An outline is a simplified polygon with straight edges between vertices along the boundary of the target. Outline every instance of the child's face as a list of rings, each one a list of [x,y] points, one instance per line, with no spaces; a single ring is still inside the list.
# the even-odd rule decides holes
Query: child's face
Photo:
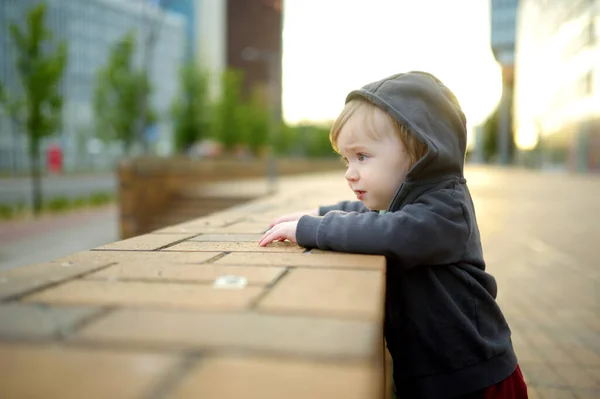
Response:
[[[350,187],[354,192],[359,200],[370,210],[387,210],[394,195],[404,180],[410,167],[410,159],[403,144],[386,118],[384,111],[377,109],[374,118],[374,126],[380,137],[376,139],[371,137],[366,133],[368,128],[363,115],[353,115],[346,122],[339,133],[337,144],[340,154],[345,160],[347,164],[346,178]]]

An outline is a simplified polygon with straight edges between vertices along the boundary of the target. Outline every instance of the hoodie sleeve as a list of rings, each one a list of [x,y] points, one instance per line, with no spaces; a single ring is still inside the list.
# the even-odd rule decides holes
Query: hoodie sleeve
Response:
[[[319,215],[323,216],[329,212],[336,210],[346,212],[357,212],[361,213],[370,211],[364,205],[361,201],[342,201],[334,205],[326,206],[319,207]]]
[[[367,213],[331,211],[322,217],[303,216],[299,221],[296,234],[298,244],[305,247],[343,252],[367,254],[376,254],[397,258],[402,266],[407,269],[420,265],[432,265],[453,263],[459,261],[465,249],[470,230],[465,218],[462,204],[452,196],[452,191],[439,191],[423,195],[414,203],[404,206],[401,210],[381,215],[375,212]]]

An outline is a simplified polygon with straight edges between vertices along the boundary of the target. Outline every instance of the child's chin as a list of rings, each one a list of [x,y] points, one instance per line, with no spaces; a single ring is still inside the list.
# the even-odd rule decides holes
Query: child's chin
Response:
[[[375,208],[371,206],[367,203],[363,201],[361,201],[366,208],[371,211],[377,210]]]

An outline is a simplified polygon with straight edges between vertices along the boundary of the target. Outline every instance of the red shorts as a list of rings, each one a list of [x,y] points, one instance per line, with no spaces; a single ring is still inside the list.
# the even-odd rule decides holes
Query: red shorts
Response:
[[[483,390],[478,396],[482,399],[527,399],[528,397],[526,384],[519,366],[518,364],[516,370],[506,379],[498,383]]]

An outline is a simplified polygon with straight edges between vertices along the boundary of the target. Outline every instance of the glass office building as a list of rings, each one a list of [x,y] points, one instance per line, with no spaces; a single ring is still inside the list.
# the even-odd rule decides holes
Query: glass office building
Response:
[[[173,12],[161,10],[158,6],[145,1],[99,0],[47,0],[47,25],[53,33],[56,40],[64,40],[68,46],[68,63],[62,82],[64,97],[63,126],[56,136],[45,140],[44,145],[51,143],[59,144],[64,151],[66,169],[87,168],[91,153],[97,151],[90,143],[93,139],[93,124],[92,101],[97,72],[106,64],[111,47],[130,30],[136,35],[136,62],[140,65],[145,62],[144,44],[153,26],[159,28],[155,48],[148,63],[153,90],[151,102],[160,115],[165,115],[178,89],[178,69],[184,57],[185,47],[185,22],[183,17]],[[8,28],[12,21],[24,27],[28,10],[39,1],[33,0],[1,0],[0,8],[0,79],[11,93],[19,93],[20,89],[14,63],[16,52]],[[0,172],[12,169],[25,170],[27,166],[26,143],[24,135],[16,133],[9,120],[0,113]],[[147,136],[159,152],[167,153],[171,150],[171,129],[168,122],[162,122]],[[118,154],[118,146],[106,148],[96,156],[100,165]]]
[[[498,154],[498,163],[505,165],[511,163],[511,154],[513,150],[512,104],[513,100],[514,86],[514,77],[515,47],[516,16],[519,0],[490,0],[490,42],[493,53],[502,70],[502,95],[498,108],[497,142]]]
[[[521,0],[517,23],[517,36],[515,82],[516,87],[514,105],[513,122],[516,129],[516,140],[521,160],[546,166],[563,165],[574,171],[600,170],[600,48],[598,41],[600,34],[600,2],[596,0]]]

